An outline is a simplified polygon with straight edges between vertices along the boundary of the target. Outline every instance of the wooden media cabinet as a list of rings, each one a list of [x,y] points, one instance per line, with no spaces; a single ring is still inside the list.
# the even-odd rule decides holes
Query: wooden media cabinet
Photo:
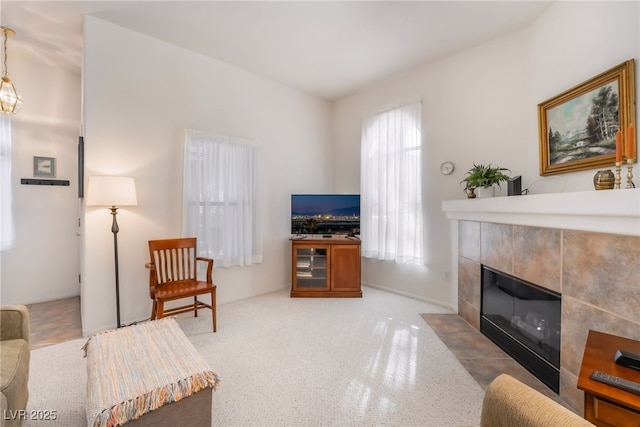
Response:
[[[361,282],[361,262],[360,239],[334,235],[329,238],[324,238],[320,236],[312,236],[301,238],[292,238],[292,278],[291,297],[362,297]]]

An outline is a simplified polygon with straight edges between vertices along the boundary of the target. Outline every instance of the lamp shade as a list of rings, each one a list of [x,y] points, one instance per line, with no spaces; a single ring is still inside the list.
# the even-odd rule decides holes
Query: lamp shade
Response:
[[[137,205],[137,201],[135,183],[134,179],[130,177],[110,176],[90,176],[88,184],[87,206],[126,206]]]

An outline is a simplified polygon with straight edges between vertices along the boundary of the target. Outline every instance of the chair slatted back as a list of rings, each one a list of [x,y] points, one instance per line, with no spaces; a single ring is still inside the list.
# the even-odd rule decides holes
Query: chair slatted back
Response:
[[[196,238],[180,238],[178,239],[169,239],[149,241],[150,260],[155,264],[156,279],[159,285],[169,282],[191,280],[196,280]]]

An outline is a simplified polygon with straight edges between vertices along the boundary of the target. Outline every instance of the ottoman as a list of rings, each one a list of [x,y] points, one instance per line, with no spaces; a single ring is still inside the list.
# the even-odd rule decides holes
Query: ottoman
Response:
[[[88,426],[110,426],[128,423],[132,426],[138,425],[169,426],[176,425],[211,426],[211,393],[219,386],[219,377],[207,364],[184,334],[174,318],[164,318],[97,334],[89,338],[84,348],[87,359],[87,393],[85,405]]]

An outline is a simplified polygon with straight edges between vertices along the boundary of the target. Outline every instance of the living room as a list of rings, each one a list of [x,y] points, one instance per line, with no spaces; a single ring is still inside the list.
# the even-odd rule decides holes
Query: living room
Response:
[[[86,208],[78,240],[76,190],[77,140],[80,129],[81,105],[84,110],[85,174],[129,174],[136,178],[140,205],[120,211],[121,234],[122,315],[125,322],[147,317],[150,307],[146,286],[147,239],[180,235],[180,151],[183,129],[190,127],[255,138],[263,148],[264,262],[250,267],[217,270],[220,304],[289,286],[288,208],[291,192],[359,192],[360,117],[403,102],[422,98],[426,133],[429,142],[424,169],[428,265],[417,267],[363,259],[362,282],[454,307],[449,224],[440,208],[441,201],[464,197],[459,182],[473,162],[491,163],[510,168],[512,174],[523,176],[523,184],[532,194],[591,190],[593,170],[542,178],[538,174],[537,104],[630,58],[638,58],[638,11],[635,2],[555,2],[528,27],[459,53],[406,70],[338,100],[330,102],[89,16],[86,21],[84,80],[69,71],[26,60],[31,58],[9,44],[11,74],[26,100],[22,113],[14,116],[14,177],[31,177],[32,156],[48,156],[58,158],[58,177],[71,180],[70,188],[14,186],[18,245],[2,255],[2,292],[4,302],[32,303],[82,294],[84,334],[88,334],[114,326],[113,312],[105,301],[114,302],[110,218],[102,209]],[[157,90],[171,80],[179,92],[170,96],[173,105],[182,106],[168,115],[164,93]],[[438,165],[449,159],[457,166],[453,174],[442,178]],[[78,259],[82,260],[82,291],[76,280],[80,267]],[[604,29],[596,35],[590,29],[596,24]],[[293,161],[289,153],[301,153],[300,160]],[[30,268],[36,258],[41,268]],[[499,133],[492,124],[499,120]]]
[[[640,8],[637,2],[602,2],[551,2],[532,23],[482,44],[400,71],[335,100],[324,99],[217,60],[206,57],[90,15],[84,23],[84,54],[82,75],[34,60],[9,39],[9,66],[12,78],[25,101],[22,111],[13,118],[13,178],[31,177],[33,156],[56,157],[59,178],[72,181],[67,188],[14,185],[16,247],[2,252],[1,268],[2,304],[33,303],[81,295],[83,336],[115,327],[113,284],[113,251],[109,210],[83,206],[77,197],[77,143],[80,132],[85,138],[84,176],[107,174],[133,176],[136,181],[139,205],[122,209],[118,213],[122,314],[124,324],[147,318],[152,306],[148,295],[147,240],[181,235],[182,149],[184,129],[191,128],[249,138],[261,148],[264,262],[247,267],[215,270],[219,305],[290,287],[289,197],[293,193],[359,193],[361,117],[414,100],[421,100],[426,144],[423,179],[425,202],[426,265],[414,266],[362,259],[362,283],[457,310],[457,274],[451,226],[441,208],[442,201],[464,198],[460,181],[474,162],[497,164],[520,176],[531,194],[593,191],[593,169],[540,178],[537,105],[627,60],[640,58]],[[440,175],[439,165],[448,160],[457,166],[451,176]],[[14,26],[20,36],[20,23],[3,21],[3,25]],[[61,56],[65,46],[55,46]],[[497,195],[507,195],[503,185]]]

